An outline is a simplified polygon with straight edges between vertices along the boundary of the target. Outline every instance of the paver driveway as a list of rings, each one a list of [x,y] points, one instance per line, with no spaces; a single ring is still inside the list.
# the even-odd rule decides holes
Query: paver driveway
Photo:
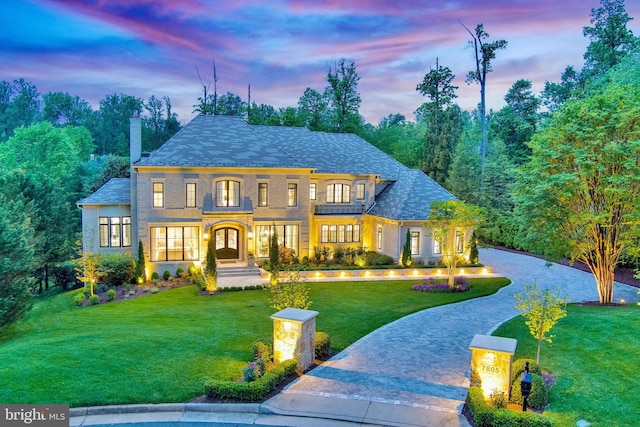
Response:
[[[327,406],[342,404],[360,405],[365,402],[401,406],[433,412],[440,420],[433,425],[461,425],[458,417],[467,394],[470,353],[468,347],[475,334],[490,334],[498,325],[517,315],[513,295],[522,291],[525,285],[536,283],[541,287],[553,287],[557,285],[575,302],[598,299],[593,275],[569,267],[555,264],[548,268],[544,260],[524,255],[491,249],[480,249],[480,260],[497,274],[509,277],[513,283],[490,296],[425,310],[398,320],[367,335],[321,366],[309,372],[269,402],[275,408],[299,408],[301,412],[314,401],[327,399]],[[613,292],[617,302],[621,297],[630,302],[638,301],[637,289],[617,283]],[[309,410],[317,415],[322,409]]]

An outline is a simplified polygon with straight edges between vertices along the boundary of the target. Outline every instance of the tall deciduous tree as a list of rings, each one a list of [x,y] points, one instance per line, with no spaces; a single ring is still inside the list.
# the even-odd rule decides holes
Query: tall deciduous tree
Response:
[[[29,210],[24,204],[24,200],[10,200],[0,191],[0,326],[10,323],[20,318],[31,306],[32,299],[30,289],[34,282],[32,274],[36,266],[36,262],[32,240],[33,236],[29,219],[25,212]]]
[[[94,126],[95,115],[89,103],[85,100],[77,96],[73,97],[67,93],[59,92],[50,92],[43,95],[43,105],[42,118],[56,126],[62,126],[66,125],[77,126],[83,126],[89,128]]]
[[[553,257],[567,256],[585,263],[595,277],[600,303],[613,303],[614,271],[623,250],[637,244],[640,227],[640,97],[636,83],[629,85],[609,84],[593,95],[581,100],[569,101],[531,141],[532,154],[530,162],[524,165],[520,171],[516,189],[517,215],[521,222],[524,243],[528,248]]]
[[[623,0],[601,0],[601,7],[591,9],[591,21],[592,27],[583,27],[583,35],[591,40],[584,55],[585,65],[583,72],[590,76],[597,76],[603,74],[617,64],[621,62],[624,57],[640,45],[640,40],[634,36],[631,30],[627,28],[627,24],[633,19],[626,12]]]
[[[447,265],[448,283],[450,287],[454,286],[455,271],[458,261],[458,257],[462,257],[460,241],[472,229],[477,227],[482,222],[482,214],[480,209],[476,206],[457,200],[448,200],[444,201],[435,201],[431,203],[430,210],[427,220],[424,225],[428,228],[432,230],[433,236],[441,246],[443,264]]]
[[[468,84],[477,82],[480,86],[480,109],[481,131],[480,153],[481,163],[481,181],[483,180],[487,146],[486,106],[486,90],[487,74],[492,71],[492,66],[491,62],[496,56],[497,51],[506,48],[508,42],[503,39],[488,42],[489,34],[485,31],[482,22],[475,27],[475,32],[471,32],[467,27],[462,24],[470,35],[472,39],[469,43],[474,50],[475,68],[468,73],[466,80]]]
[[[326,87],[325,92],[329,101],[333,117],[332,123],[335,131],[340,133],[347,132],[355,132],[360,131],[362,124],[362,118],[359,113],[359,109],[361,101],[360,95],[357,88],[360,77],[357,74],[355,62],[341,58],[334,68],[329,69],[327,75],[328,86]]]
[[[436,68],[429,71],[425,76],[422,82],[415,89],[430,100],[416,110],[416,115],[422,119],[428,127],[425,136],[424,156],[422,170],[440,184],[444,184],[448,174],[455,148],[460,138],[462,130],[462,124],[461,111],[456,105],[452,105],[453,99],[457,97],[455,91],[458,87],[451,84],[455,76],[448,67],[441,67],[436,61]]]
[[[298,102],[298,110],[304,121],[306,127],[313,131],[321,131],[327,128],[328,103],[323,95],[311,88],[307,87]]]
[[[143,108],[144,103],[142,99],[121,93],[117,94],[113,93],[100,100],[99,119],[96,131],[95,140],[99,154],[113,154],[126,157],[129,156],[130,129],[129,120],[134,111],[141,112]]]
[[[489,125],[489,139],[501,139],[505,144],[507,152],[514,161],[519,164],[523,163],[531,152],[526,144],[536,131],[538,119],[537,112],[540,102],[538,98],[532,93],[532,81],[521,79],[514,83],[505,96],[506,106],[492,116]]]

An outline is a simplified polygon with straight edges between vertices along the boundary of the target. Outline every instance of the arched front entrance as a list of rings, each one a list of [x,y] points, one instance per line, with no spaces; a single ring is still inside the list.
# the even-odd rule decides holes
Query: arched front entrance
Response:
[[[239,259],[239,230],[235,228],[227,227],[226,227],[215,230],[216,256],[219,259]]]

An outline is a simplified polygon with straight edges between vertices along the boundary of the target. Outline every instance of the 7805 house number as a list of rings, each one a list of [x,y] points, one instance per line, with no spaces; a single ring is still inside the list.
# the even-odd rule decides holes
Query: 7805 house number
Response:
[[[481,365],[481,371],[487,373],[492,373],[499,374],[500,372],[500,367],[495,366],[491,365]]]

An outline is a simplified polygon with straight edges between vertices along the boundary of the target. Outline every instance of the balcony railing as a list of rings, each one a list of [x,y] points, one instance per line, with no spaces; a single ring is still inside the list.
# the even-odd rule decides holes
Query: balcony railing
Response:
[[[362,215],[365,211],[365,205],[333,204],[325,204],[323,205],[315,205],[315,215]]]

